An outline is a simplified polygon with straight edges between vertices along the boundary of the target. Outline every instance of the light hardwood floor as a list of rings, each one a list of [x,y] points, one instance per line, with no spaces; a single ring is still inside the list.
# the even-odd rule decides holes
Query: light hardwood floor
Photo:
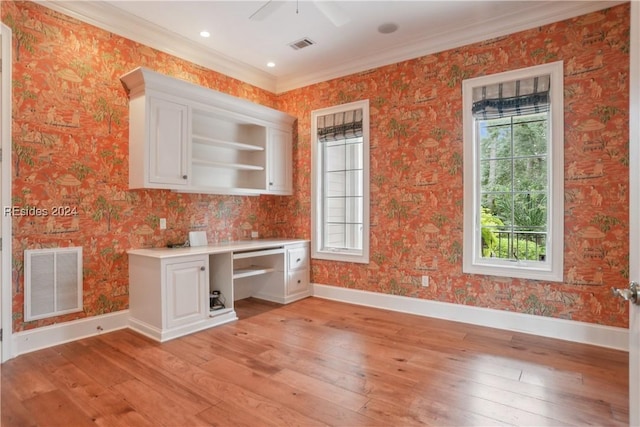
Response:
[[[282,306],[253,299],[236,302],[240,321],[160,344],[127,329],[23,355],[2,365],[2,427],[17,426],[241,426],[347,426],[576,425],[628,426],[628,357],[625,352],[334,302],[310,297],[293,304]]]

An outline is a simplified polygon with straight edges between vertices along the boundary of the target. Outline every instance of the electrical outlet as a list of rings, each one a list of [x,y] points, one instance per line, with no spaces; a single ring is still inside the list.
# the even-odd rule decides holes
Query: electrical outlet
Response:
[[[429,276],[422,276],[422,287],[429,287]]]
[[[260,236],[259,235],[258,231],[251,231],[251,237],[252,239],[256,239]]]
[[[163,230],[167,228],[167,225],[166,218],[160,218],[159,223],[159,227],[162,231]]]

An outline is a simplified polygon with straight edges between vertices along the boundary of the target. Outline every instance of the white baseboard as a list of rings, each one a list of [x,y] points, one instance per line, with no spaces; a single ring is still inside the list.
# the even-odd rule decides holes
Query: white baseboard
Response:
[[[129,327],[129,310],[123,310],[117,312],[51,325],[12,334],[12,356],[16,357],[22,354],[96,335]]]
[[[313,295],[320,298],[435,318],[524,333],[605,347],[625,351],[629,351],[629,336],[628,329],[512,312],[399,296],[318,284],[313,284]],[[53,325],[12,334],[12,357],[49,347],[129,327],[129,309],[117,312]]]
[[[313,295],[316,297],[383,309],[488,327],[588,344],[625,351],[629,351],[629,333],[628,329],[526,314],[415,298],[371,292],[318,284],[313,284]]]

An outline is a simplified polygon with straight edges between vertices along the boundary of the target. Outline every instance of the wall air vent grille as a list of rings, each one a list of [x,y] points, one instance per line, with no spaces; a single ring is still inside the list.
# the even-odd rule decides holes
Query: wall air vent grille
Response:
[[[83,310],[82,279],[82,247],[29,250],[24,250],[24,260],[25,320],[30,321]]]
[[[310,46],[316,44],[311,39],[307,38],[303,38],[303,39],[293,42],[289,44],[290,47],[295,50],[299,50]]]

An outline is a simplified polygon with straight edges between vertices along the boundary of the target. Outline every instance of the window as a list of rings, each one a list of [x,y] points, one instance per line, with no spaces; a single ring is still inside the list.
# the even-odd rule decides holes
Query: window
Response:
[[[365,100],[320,110],[312,111],[312,233],[312,258],[363,263],[369,263],[369,103]]]
[[[463,272],[468,273],[556,281],[563,280],[563,225],[564,221],[563,190],[564,179],[563,138],[563,68],[562,61],[519,70],[476,78],[463,81],[464,195],[464,235]]]

